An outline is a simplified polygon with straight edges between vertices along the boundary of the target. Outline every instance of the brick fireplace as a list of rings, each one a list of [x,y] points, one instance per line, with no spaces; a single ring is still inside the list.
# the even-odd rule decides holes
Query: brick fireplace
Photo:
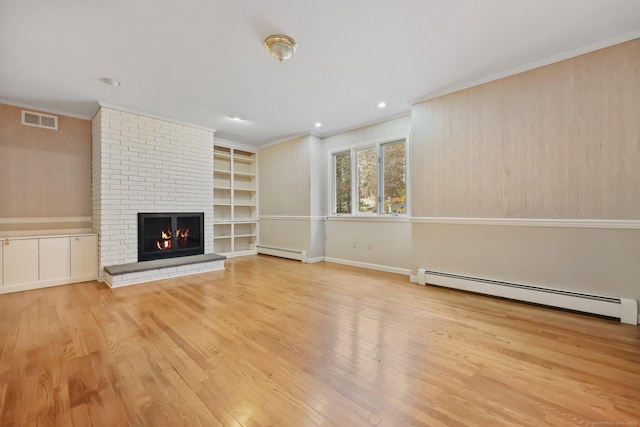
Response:
[[[104,279],[104,267],[129,263],[138,262],[138,212],[193,212],[204,213],[204,254],[213,254],[213,131],[192,127],[121,111],[102,106],[92,120],[92,194],[94,231],[99,235],[99,278]],[[172,271],[174,276],[200,272],[196,266],[187,266]],[[211,264],[205,264],[201,267],[207,271],[212,270]],[[154,280],[153,274],[146,273],[146,279]]]

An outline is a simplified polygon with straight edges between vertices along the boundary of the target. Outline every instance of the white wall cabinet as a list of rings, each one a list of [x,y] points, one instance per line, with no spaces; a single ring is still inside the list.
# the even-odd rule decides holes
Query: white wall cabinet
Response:
[[[64,279],[70,277],[70,263],[71,265],[69,237],[53,237],[51,238],[44,238],[38,239],[39,245],[39,281],[47,281]]]
[[[38,239],[8,239],[3,242],[3,275],[4,273],[3,287],[28,283],[39,281],[39,274]]]
[[[228,256],[252,254],[256,253],[258,219],[257,214],[257,173],[256,154],[242,150],[221,146],[214,146],[214,252]]]
[[[85,278],[93,276],[97,274],[98,267],[97,250],[97,235],[85,235],[83,236],[72,236],[70,243],[70,273],[71,277]],[[90,277],[85,280],[92,280]]]
[[[97,279],[97,235],[75,235],[73,236],[50,236],[0,239],[0,294],[5,293],[92,280]]]

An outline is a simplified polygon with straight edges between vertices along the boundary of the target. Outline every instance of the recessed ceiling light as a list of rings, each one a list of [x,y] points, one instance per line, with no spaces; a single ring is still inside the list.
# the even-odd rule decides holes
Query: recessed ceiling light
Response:
[[[322,123],[318,122],[317,121],[314,125],[314,127],[318,128],[322,127]]]
[[[244,120],[241,117],[237,116],[229,116],[229,118],[233,121],[240,122]]]
[[[100,81],[105,84],[112,87],[118,87],[120,84],[120,82],[116,80],[111,78],[103,77],[104,78],[100,78]]]
[[[386,108],[387,106],[386,102],[382,101],[377,104],[377,108],[382,109]]]

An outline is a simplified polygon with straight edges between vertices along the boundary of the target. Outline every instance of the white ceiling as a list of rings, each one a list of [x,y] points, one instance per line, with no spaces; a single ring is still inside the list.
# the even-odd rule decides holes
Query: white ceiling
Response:
[[[216,137],[256,146],[308,132],[321,136],[408,112],[411,101],[529,66],[640,36],[640,0],[270,0],[108,0],[0,0],[0,101],[88,118],[97,111],[98,102],[128,110],[217,130]],[[298,51],[292,59],[279,64],[262,46],[265,36],[281,32],[296,38]],[[98,81],[101,77],[112,77],[122,82],[119,88],[111,88]],[[240,123],[231,121],[229,115],[237,115],[247,120]],[[382,111],[375,107],[381,99],[389,105]],[[319,130],[312,127],[317,120],[324,124]]]

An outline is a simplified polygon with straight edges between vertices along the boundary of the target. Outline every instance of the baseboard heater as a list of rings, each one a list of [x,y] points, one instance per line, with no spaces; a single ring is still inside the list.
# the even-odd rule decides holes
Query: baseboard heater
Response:
[[[306,251],[279,248],[257,245],[257,253],[262,254],[269,255],[279,257],[296,260],[306,263],[307,261],[307,255]]]
[[[617,318],[623,323],[638,325],[638,303],[633,299],[595,295],[571,291],[520,284],[454,274],[428,270],[420,268],[417,275],[417,283],[421,285],[431,284],[511,299],[594,314]]]

